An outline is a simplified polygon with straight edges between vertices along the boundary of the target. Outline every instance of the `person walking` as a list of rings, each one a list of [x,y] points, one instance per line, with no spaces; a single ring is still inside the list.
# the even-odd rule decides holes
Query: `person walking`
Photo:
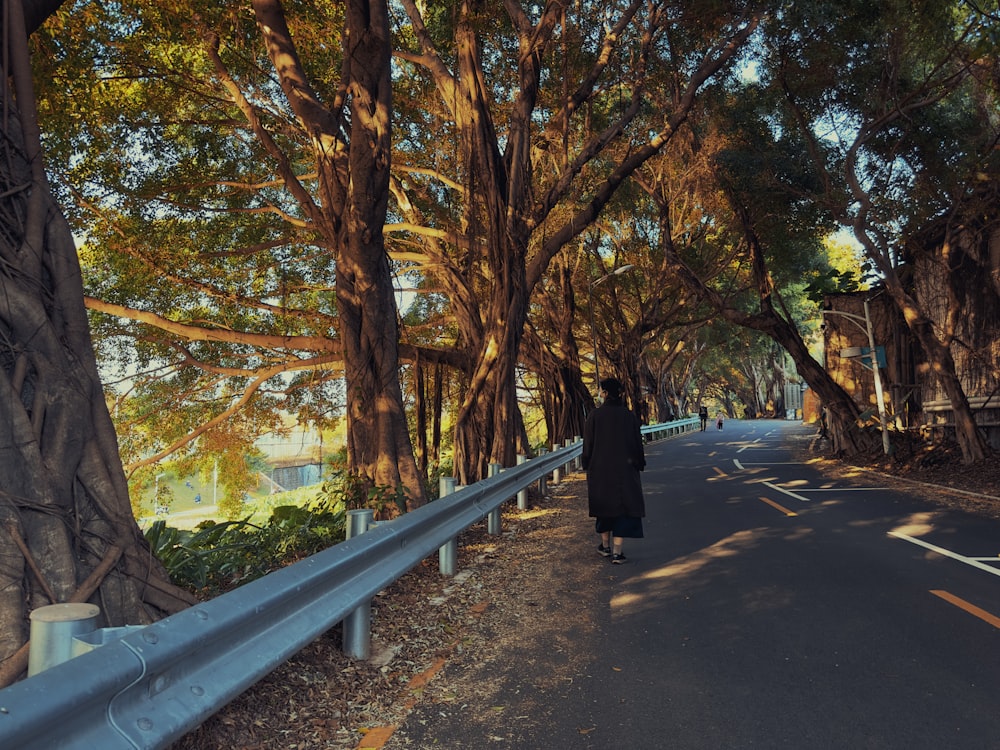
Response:
[[[723,430],[724,422],[724,414],[720,411],[717,416],[717,428],[719,431]]]
[[[645,509],[640,473],[646,466],[640,426],[637,418],[626,406],[622,398],[623,388],[622,383],[613,377],[599,382],[604,403],[588,415],[584,430],[582,465],[587,474],[589,516],[596,518],[595,529],[601,539],[598,549],[599,554],[610,559],[613,564],[624,564],[627,560],[623,551],[623,539],[628,538],[642,538]]]
[[[699,414],[701,431],[705,431],[707,428],[707,424],[709,415],[709,411],[705,405],[701,405],[699,410]]]

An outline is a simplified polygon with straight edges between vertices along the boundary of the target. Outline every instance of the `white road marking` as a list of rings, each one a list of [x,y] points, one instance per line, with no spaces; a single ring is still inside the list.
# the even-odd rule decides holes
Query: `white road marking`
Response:
[[[789,490],[783,488],[770,482],[762,481],[761,484],[777,491],[804,502],[810,502],[808,499]]]
[[[760,447],[755,444],[760,443],[760,438],[756,438],[751,444],[742,446],[737,452],[741,453],[745,450],[752,447]]]
[[[845,487],[841,488],[799,488],[798,492],[843,492],[866,491],[886,491],[892,489],[887,487]],[[733,463],[738,470],[743,471],[748,467],[753,466],[769,466],[788,465],[797,466],[808,465],[807,463],[799,462],[742,462],[737,459],[733,459]],[[787,491],[774,485],[768,484],[777,490],[791,494]]]
[[[798,490],[802,492],[830,492],[879,491],[884,491],[889,490],[892,488],[882,487],[845,487],[841,488],[805,488]]]
[[[1000,569],[985,564],[974,558],[967,557],[914,537],[909,536],[898,532],[890,531],[888,535],[928,549],[941,555],[1000,577]]]
[[[771,461],[769,462],[746,462],[745,466],[775,466],[782,465],[805,466],[810,465],[809,462],[781,462]]]

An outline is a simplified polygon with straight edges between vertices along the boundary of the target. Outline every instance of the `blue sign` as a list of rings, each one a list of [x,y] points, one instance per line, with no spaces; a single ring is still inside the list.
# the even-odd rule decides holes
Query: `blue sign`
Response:
[[[862,354],[859,359],[862,365],[868,369],[872,369],[872,360],[870,347],[862,347]],[[876,346],[876,359],[878,367],[883,369],[887,367],[887,362],[884,346]]]

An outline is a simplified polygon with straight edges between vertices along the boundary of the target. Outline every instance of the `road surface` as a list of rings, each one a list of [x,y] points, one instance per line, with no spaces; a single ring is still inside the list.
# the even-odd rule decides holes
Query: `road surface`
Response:
[[[720,431],[714,429],[647,446],[645,539],[627,542],[628,566],[611,566],[596,555],[596,536],[583,538],[563,555],[555,550],[550,575],[553,596],[538,609],[549,636],[525,641],[502,662],[481,664],[476,679],[491,687],[487,706],[471,691],[444,705],[421,700],[385,748],[549,748],[652,749],[789,748],[814,750],[1000,748],[1000,529],[996,522],[937,508],[906,493],[872,484],[870,474],[833,482],[796,457],[815,431],[793,422],[732,420]],[[566,582],[582,571],[589,584],[576,590]]]

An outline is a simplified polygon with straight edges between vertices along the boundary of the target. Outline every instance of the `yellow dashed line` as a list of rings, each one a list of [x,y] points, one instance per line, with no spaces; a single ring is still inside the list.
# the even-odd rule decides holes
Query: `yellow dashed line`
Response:
[[[788,509],[773,501],[765,497],[762,496],[758,498],[763,502],[771,506],[781,512],[785,515],[789,517],[797,516],[797,513]]]
[[[932,590],[929,592],[952,604],[999,629],[1000,629],[1000,618],[944,590]]]

